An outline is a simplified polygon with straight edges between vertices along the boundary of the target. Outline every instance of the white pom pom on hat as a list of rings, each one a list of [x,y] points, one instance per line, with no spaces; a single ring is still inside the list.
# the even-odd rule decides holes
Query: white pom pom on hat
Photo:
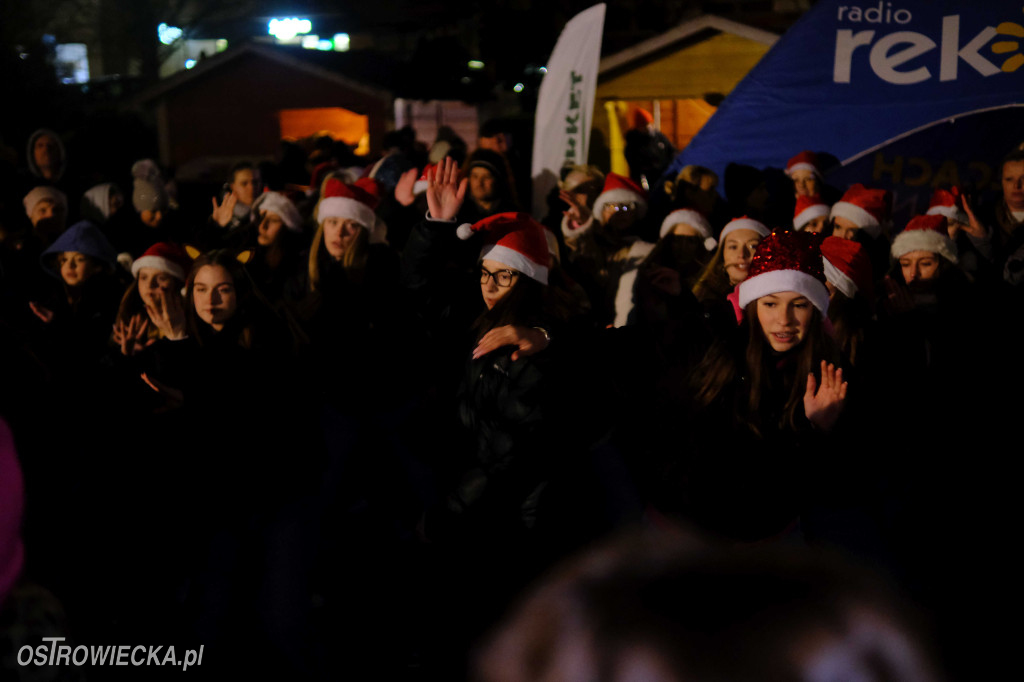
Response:
[[[457,229],[457,235],[462,239],[467,239],[474,234],[480,234],[486,238],[488,242],[481,250],[480,258],[498,261],[543,284],[547,284],[549,268],[551,259],[544,227],[528,214],[519,212],[507,212],[489,216],[472,225],[462,224]]]
[[[703,237],[706,250],[711,251],[716,248],[717,242],[712,235],[711,226],[706,217],[697,210],[684,208],[675,210],[669,213],[663,221],[660,230],[660,237],[663,238],[672,230],[675,225],[682,223],[690,226],[697,230],[701,237]]]

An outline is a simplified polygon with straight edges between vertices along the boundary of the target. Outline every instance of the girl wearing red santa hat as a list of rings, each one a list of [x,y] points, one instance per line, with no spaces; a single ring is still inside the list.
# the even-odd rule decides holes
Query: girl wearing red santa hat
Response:
[[[131,270],[135,278],[122,298],[114,327],[113,340],[124,356],[131,356],[161,338],[181,339],[185,336],[185,317],[182,295],[186,275],[191,268],[191,259],[181,247],[170,242],[160,242],[152,246],[133,262]]]
[[[701,273],[693,289],[694,294],[702,305],[714,328],[725,334],[736,324],[732,305],[726,300],[736,286],[746,278],[753,254],[760,241],[770,233],[769,229],[758,221],[745,216],[731,221],[721,230],[716,251]]]
[[[561,317],[548,294],[548,276],[551,263],[544,227],[527,214],[508,212],[456,227],[454,220],[465,194],[465,179],[460,183],[454,163],[443,162],[431,178],[427,193],[429,219],[415,228],[405,251],[407,282],[414,291],[435,290],[426,300],[447,300],[446,319],[436,321],[432,338],[445,337],[450,364],[446,376],[453,376],[460,365],[462,379],[454,397],[460,420],[472,443],[462,466],[449,474],[457,481],[441,508],[427,513],[426,533],[434,539],[449,537],[518,543],[531,536],[548,493],[543,492],[568,453],[566,410],[581,402],[569,400],[563,393],[580,387],[565,377],[579,348],[563,356],[548,344],[559,337]],[[460,265],[454,271],[466,273],[459,280],[448,276],[437,266],[440,261],[461,253],[458,247],[471,241],[477,244],[476,266],[469,273]],[[467,362],[465,334],[469,326],[473,351]]]
[[[329,178],[324,185],[324,193],[315,211],[318,227],[310,248],[308,266],[310,291],[317,291],[328,270],[338,264],[343,268],[348,279],[359,282],[365,274],[371,251],[370,244],[386,244],[383,226],[378,220],[375,212],[379,199],[376,182],[370,179],[362,179],[353,184],[346,184],[336,178]]]
[[[692,375],[690,416],[683,434],[683,455],[667,463],[662,491],[655,503],[664,510],[678,513],[712,531],[744,541],[772,537],[794,527],[810,489],[807,478],[811,463],[807,458],[809,442],[834,429],[845,404],[847,385],[838,364],[838,351],[826,332],[825,319],[829,299],[818,234],[784,232],[771,234],[760,242],[751,262],[747,278],[738,286],[738,301],[746,320],[731,336],[719,339]]]
[[[871,264],[864,246],[855,241],[831,236],[825,238],[821,246],[824,269],[829,296],[828,318],[832,322],[834,338],[844,358],[848,360],[851,366],[855,366],[863,348],[866,330],[873,317],[873,292]]]

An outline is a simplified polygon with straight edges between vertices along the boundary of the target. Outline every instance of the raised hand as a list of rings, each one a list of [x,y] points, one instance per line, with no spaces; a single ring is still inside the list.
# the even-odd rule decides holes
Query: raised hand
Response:
[[[549,345],[549,336],[539,329],[521,326],[507,325],[490,330],[482,337],[475,348],[472,355],[473,359],[477,359],[493,351],[506,346],[513,345],[517,346],[517,350],[510,356],[513,361],[529,356],[544,350]]]
[[[897,315],[908,312],[914,308],[914,301],[907,287],[902,285],[887,275],[884,279],[887,295],[883,302],[885,307],[890,314]]]
[[[584,205],[576,201],[572,194],[562,189],[559,193],[559,198],[568,205],[568,209],[562,212],[567,217],[578,225],[586,222],[591,217],[591,211]]]
[[[806,418],[818,429],[827,432],[833,428],[844,406],[848,385],[842,378],[842,369],[822,361],[821,366],[821,384],[819,388],[813,373],[808,373],[807,386],[803,400]]]
[[[434,169],[428,172],[427,176],[428,184],[426,193],[430,216],[437,220],[453,220],[456,216],[463,203],[469,179],[463,178],[460,183],[458,176],[459,172],[457,163],[449,157],[445,157]]]
[[[230,223],[233,218],[235,205],[237,204],[237,198],[231,191],[224,195],[223,203],[218,203],[216,196],[212,198],[213,206],[212,217],[221,227],[225,227]]]
[[[414,187],[419,175],[419,172],[414,166],[402,174],[395,188],[395,199],[402,205],[407,207],[413,204],[415,200]]]
[[[184,393],[179,389],[171,387],[150,376],[146,373],[141,373],[140,378],[144,382],[153,390],[162,396],[167,400],[163,410],[170,410],[181,406],[184,401]]]
[[[29,302],[29,306],[32,312],[44,323],[49,324],[54,318],[54,313],[50,310],[34,302]]]
[[[648,273],[650,284],[657,289],[671,296],[680,296],[682,293],[682,284],[679,273],[672,268],[664,266],[657,266],[650,269]]]
[[[969,234],[977,239],[982,239],[987,235],[987,231],[980,221],[977,217],[971,205],[973,196],[966,194],[962,194],[960,199],[963,208],[969,219],[968,225],[964,228]],[[950,234],[951,238],[955,235]]]
[[[146,304],[146,308],[149,318],[165,338],[176,340],[185,338],[185,315],[181,298],[176,291],[154,290],[152,295],[153,305]]]
[[[135,315],[130,318],[127,323],[119,320],[114,324],[113,339],[119,345],[123,355],[130,357],[155,342],[155,339],[146,339],[146,333],[150,321],[141,315]]]

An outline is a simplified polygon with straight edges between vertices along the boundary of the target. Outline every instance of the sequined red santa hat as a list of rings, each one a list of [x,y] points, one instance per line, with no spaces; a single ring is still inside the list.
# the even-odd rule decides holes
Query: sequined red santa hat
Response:
[[[958,257],[956,245],[948,236],[948,223],[946,217],[942,215],[924,215],[913,218],[906,227],[893,241],[891,248],[891,254],[894,259],[898,259],[910,252],[917,251],[924,251],[936,253],[952,263],[958,263]]]
[[[878,237],[881,231],[881,224],[887,217],[889,201],[888,193],[884,190],[869,189],[858,183],[851,186],[839,201],[831,209],[831,218],[842,217],[848,219],[859,228],[864,230],[873,237]]]
[[[428,173],[435,170],[437,168],[437,164],[427,164],[424,168],[422,173],[418,180],[414,183],[413,190],[414,195],[418,195],[426,190],[428,186]]]
[[[818,195],[810,196],[802,195],[797,198],[793,221],[793,225],[794,229],[799,230],[803,229],[811,220],[822,217],[828,217],[830,213],[830,208]]]
[[[822,174],[818,166],[816,153],[810,151],[803,151],[790,159],[787,163],[785,171],[787,176],[792,176],[792,173],[799,170],[811,170],[818,178],[822,178]]]
[[[770,234],[759,243],[753,255],[746,279],[738,285],[738,301],[741,308],[764,296],[784,292],[796,292],[804,296],[823,314],[827,312],[829,298],[820,246],[822,238],[819,234],[803,232],[784,231]]]
[[[638,218],[642,218],[645,214],[647,209],[647,193],[637,184],[627,177],[610,172],[606,177],[602,192],[596,199],[591,212],[598,220],[602,219],[604,207],[609,204],[614,204],[636,202]]]
[[[719,236],[719,243],[724,242],[726,236],[733,231],[744,229],[754,231],[763,238],[768,236],[771,231],[762,223],[746,216],[742,216],[731,221],[725,226]]]
[[[457,229],[457,235],[462,239],[469,239],[474,233],[482,235],[488,242],[481,250],[480,258],[497,261],[543,284],[547,284],[550,258],[545,228],[528,214],[519,212],[506,212],[490,216],[479,221],[472,225],[464,224]]]
[[[370,179],[361,179],[353,184],[347,184],[336,178],[330,178],[325,183],[324,192],[316,211],[318,222],[322,224],[327,218],[334,217],[353,220],[369,230],[373,228],[376,221],[375,210],[380,200],[375,193],[376,183]]]
[[[857,241],[830,236],[825,238],[821,245],[824,270],[827,281],[849,298],[854,298],[860,291],[868,301],[873,300],[872,272],[870,259],[864,246]]]
[[[946,217],[948,221],[969,224],[969,219],[966,213],[961,207],[961,200],[962,196],[959,188],[954,186],[949,190],[941,189],[936,189],[931,198],[927,215],[941,215]]]
[[[180,246],[171,242],[160,242],[151,246],[137,259],[132,263],[131,270],[133,277],[137,278],[142,268],[152,268],[171,275],[184,283],[187,275],[191,268],[192,260]]]
[[[705,248],[709,251],[715,250],[717,243],[712,235],[710,223],[704,215],[695,209],[682,208],[674,210],[668,214],[662,223],[660,230],[660,237],[664,238],[676,225],[682,223],[693,227],[704,239]]]

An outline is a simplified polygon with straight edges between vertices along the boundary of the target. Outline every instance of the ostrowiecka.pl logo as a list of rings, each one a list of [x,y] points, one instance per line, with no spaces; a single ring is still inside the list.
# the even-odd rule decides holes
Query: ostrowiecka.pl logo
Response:
[[[202,664],[204,646],[186,650],[182,658],[178,659],[174,646],[115,645],[95,646],[78,645],[74,647],[59,643],[65,641],[65,637],[44,637],[41,644],[36,646],[26,645],[21,647],[17,654],[17,663],[22,666],[63,666],[72,665],[80,667],[85,665],[98,666],[181,666],[183,671]]]

